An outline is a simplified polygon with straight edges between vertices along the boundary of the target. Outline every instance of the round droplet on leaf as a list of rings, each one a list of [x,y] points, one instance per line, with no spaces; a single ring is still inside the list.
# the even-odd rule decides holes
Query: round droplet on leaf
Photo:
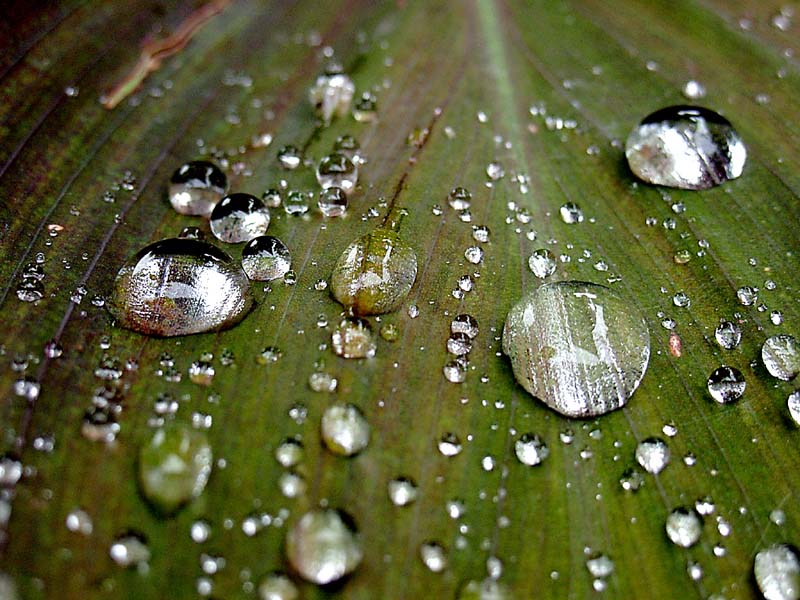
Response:
[[[163,514],[169,515],[201,494],[207,483],[212,467],[212,451],[205,434],[186,425],[173,423],[163,428],[157,430],[149,442],[142,446],[139,453],[138,473],[141,489],[147,501]]]
[[[270,215],[269,210],[259,198],[245,193],[235,193],[224,197],[214,208],[210,216],[210,227],[213,234],[221,241],[228,243],[238,243],[248,241],[265,234],[270,222]]]
[[[364,450],[368,445],[371,432],[370,426],[361,410],[356,405],[339,403],[329,406],[323,414],[321,422],[321,435],[326,447],[333,453],[342,456],[353,456]]]
[[[328,217],[340,217],[346,214],[348,203],[347,195],[341,187],[332,186],[321,190],[318,196],[318,207],[323,216]]]
[[[766,340],[762,347],[762,360],[767,370],[772,376],[784,381],[790,381],[797,377],[800,372],[800,349],[795,338],[789,335],[783,334],[770,337]]]
[[[716,369],[709,377],[707,383],[708,390],[714,400],[721,404],[731,403],[739,399],[744,393],[746,386],[746,382],[742,374],[738,369],[724,365]]]
[[[776,544],[757,553],[754,560],[754,574],[759,590],[766,600],[798,600],[800,596],[800,558],[797,551],[793,546],[785,544]]]
[[[355,188],[358,177],[358,170],[354,163],[346,155],[339,153],[334,153],[323,158],[317,168],[316,174],[318,182],[323,189],[334,187],[339,188],[347,194],[351,193]]]
[[[272,236],[259,236],[249,241],[242,251],[242,267],[250,280],[263,281],[271,281],[282,277],[291,269],[291,253],[282,241]]]
[[[126,263],[117,274],[108,309],[119,325],[145,334],[168,337],[220,330],[238,323],[252,307],[249,282],[243,270],[226,253],[212,245],[199,240],[171,238],[147,246]]]
[[[702,533],[703,523],[698,513],[693,509],[685,508],[681,507],[674,510],[668,515],[665,526],[666,533],[671,541],[678,546],[685,548],[689,548],[698,542]]]
[[[503,351],[510,359],[516,379],[527,391],[561,414],[573,417],[595,417],[624,406],[640,383],[647,368],[650,354],[649,332],[645,321],[627,301],[608,288],[592,283],[570,281],[543,285],[525,295],[508,313],[503,332]]]
[[[335,353],[341,357],[350,359],[371,358],[375,355],[377,346],[371,326],[367,320],[359,317],[345,317],[331,335],[331,344]]]
[[[679,105],[658,110],[645,118],[630,134],[626,142],[626,158],[633,173],[639,178],[648,183],[678,188],[697,190],[710,188],[741,175],[746,159],[746,149],[740,137],[729,121],[712,110],[694,106]]]
[[[169,201],[177,213],[188,215],[209,216],[215,206],[228,191],[228,182],[225,173],[216,165],[208,161],[199,160],[188,162],[179,167],[172,175],[168,188]]]

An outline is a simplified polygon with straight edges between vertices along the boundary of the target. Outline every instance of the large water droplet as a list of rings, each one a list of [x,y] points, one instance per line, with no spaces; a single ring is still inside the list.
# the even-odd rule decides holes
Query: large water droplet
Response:
[[[225,173],[213,163],[206,161],[192,161],[184,164],[175,171],[171,177],[168,189],[168,193],[171,205],[179,214],[209,216],[214,207],[227,192],[228,188],[228,182]]]
[[[649,183],[686,189],[705,189],[713,187],[741,175],[746,157],[746,149],[741,139],[728,120],[711,110],[699,107],[679,105],[665,108],[648,115],[630,134],[626,143],[626,156],[631,169],[636,176]]]
[[[670,513],[667,518],[665,527],[667,535],[672,542],[677,545],[686,548],[690,547],[697,543],[702,533],[702,521],[699,515],[693,509],[683,508],[677,508]]]
[[[205,487],[212,469],[212,451],[205,434],[186,425],[174,423],[156,431],[151,440],[142,447],[139,454],[138,473],[142,491],[147,500],[162,513],[171,514],[183,505],[200,495]]]
[[[784,381],[789,381],[794,379],[800,372],[800,349],[795,338],[789,335],[781,334],[768,338],[763,344],[761,353],[763,362],[767,370],[772,376]]]
[[[321,421],[321,434],[324,444],[332,453],[343,456],[353,456],[364,450],[369,442],[371,430],[369,424],[361,410],[353,404],[338,403],[328,407],[323,414]]]
[[[794,422],[800,427],[800,390],[796,390],[790,394],[787,399],[787,407],[790,415]]]
[[[670,459],[670,452],[669,448],[665,442],[659,438],[651,437],[640,442],[637,446],[635,453],[636,460],[648,473],[657,474],[661,472],[667,465]]]
[[[197,240],[173,238],[160,241],[145,247],[122,267],[117,275],[108,308],[120,326],[151,335],[166,336],[186,335],[222,329],[238,323],[252,307],[248,278],[243,271],[226,253],[210,244]]]
[[[785,544],[777,544],[757,553],[754,560],[754,574],[759,589],[766,600],[798,600],[800,596],[800,558],[795,548]]]
[[[381,314],[395,310],[403,302],[414,283],[417,273],[417,259],[414,250],[399,238],[395,227],[380,227],[352,242],[339,257],[331,276],[331,291],[335,299],[358,315]]]
[[[338,580],[355,570],[363,559],[363,553],[360,536],[351,517],[346,512],[330,509],[316,509],[305,513],[286,534],[286,553],[291,566],[306,580],[319,585],[325,585]]]
[[[250,280],[263,281],[271,281],[282,277],[291,269],[291,253],[282,241],[272,236],[259,236],[249,241],[242,251],[242,267]]]
[[[741,372],[737,369],[733,367],[723,365],[717,368],[709,377],[707,383],[708,390],[714,400],[719,403],[723,404],[733,402],[739,399],[744,393],[746,386],[746,382]]]
[[[347,194],[351,193],[354,189],[356,185],[358,177],[358,170],[354,163],[346,156],[340,153],[334,153],[323,158],[317,168],[316,174],[318,182],[323,189],[334,187],[339,188]]]
[[[248,241],[265,234],[270,222],[269,210],[259,198],[245,193],[234,193],[223,198],[214,208],[210,217],[210,228],[215,237],[226,243],[236,243]]]
[[[543,285],[525,295],[508,313],[503,334],[503,350],[510,358],[516,379],[527,391],[561,414],[576,417],[598,416],[619,408],[625,404],[637,388],[646,370],[650,353],[649,332],[644,320],[631,305],[606,287],[585,282],[562,282]]]

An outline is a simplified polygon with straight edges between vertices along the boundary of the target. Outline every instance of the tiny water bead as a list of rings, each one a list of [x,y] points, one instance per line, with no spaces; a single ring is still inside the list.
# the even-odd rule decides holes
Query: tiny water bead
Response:
[[[524,433],[515,443],[514,450],[517,458],[521,463],[527,466],[534,466],[539,465],[549,456],[549,450],[546,444],[537,435],[530,433]]]
[[[669,514],[666,520],[665,528],[668,538],[676,545],[685,548],[689,548],[698,542],[702,533],[703,524],[700,516],[695,510],[682,507],[674,510]]]
[[[637,446],[635,453],[635,457],[640,466],[646,471],[651,474],[658,474],[666,467],[670,459],[670,452],[669,448],[665,442],[659,438],[651,437],[640,442]]]
[[[459,591],[457,596],[457,600],[510,600],[514,597],[509,589],[506,585],[488,577],[481,581],[471,580],[466,582]]]
[[[144,497],[160,512],[169,516],[182,506],[201,494],[207,483],[212,467],[212,451],[205,434],[186,425],[174,423],[156,431],[151,440],[140,449],[138,467],[139,481]]]
[[[245,242],[265,234],[270,222],[269,210],[260,199],[249,194],[243,193],[234,193],[223,198],[214,208],[210,216],[210,227],[213,234],[217,239],[227,243],[236,243]]]
[[[286,574],[278,572],[274,572],[267,575],[262,579],[257,588],[257,595],[260,600],[299,600],[300,594],[296,586]]]
[[[570,202],[560,206],[560,214],[561,218],[565,223],[570,224],[582,223],[584,219],[583,210],[575,203]]]
[[[286,198],[284,205],[284,210],[288,215],[295,216],[301,216],[306,214],[309,209],[309,196],[305,192],[299,191],[291,191]]]
[[[555,272],[557,264],[555,257],[549,249],[542,248],[534,251],[528,259],[528,265],[530,269],[537,278],[543,279],[551,275]]]
[[[377,345],[371,326],[367,320],[359,317],[345,317],[333,331],[331,335],[331,345],[336,354],[345,358],[352,359],[371,358],[375,356]]]
[[[679,105],[658,110],[646,117],[629,135],[626,142],[626,158],[633,173],[645,182],[677,188],[697,190],[710,188],[741,175],[746,159],[746,149],[741,139],[729,121],[715,112],[702,107]]]
[[[168,337],[220,330],[238,323],[247,313],[252,305],[249,282],[245,273],[226,253],[212,245],[198,240],[172,238],[153,243],[146,247],[129,260],[118,272],[107,308],[120,326],[146,334]]]
[[[259,236],[249,241],[242,251],[242,268],[249,279],[259,281],[269,281],[281,278],[291,269],[291,253],[284,243],[278,238],[271,236]]]
[[[286,145],[278,151],[277,156],[279,164],[286,170],[293,170],[299,167],[302,162],[302,155],[299,149],[292,145]]]
[[[776,544],[757,553],[754,560],[754,574],[756,582],[761,593],[766,600],[798,600],[800,596],[800,558],[796,549],[792,546],[785,544]]]
[[[723,349],[732,350],[738,346],[741,340],[742,334],[741,328],[736,324],[729,321],[721,321],[715,330],[715,338],[717,342]]]
[[[303,460],[305,452],[303,444],[300,440],[293,438],[287,438],[279,444],[275,451],[275,457],[279,464],[285,468],[291,468],[296,466]]]
[[[739,301],[741,305],[746,306],[750,306],[755,304],[758,300],[758,289],[751,286],[743,286],[738,288],[736,293]]]
[[[309,89],[309,101],[325,125],[329,124],[333,117],[345,117],[349,113],[353,97],[355,93],[355,85],[349,76],[343,73],[340,65],[332,65],[326,69],[325,73],[317,77],[315,84]]]
[[[405,506],[412,503],[417,499],[418,493],[417,485],[412,478],[405,477],[398,477],[388,482],[388,494],[391,501],[395,506]]]
[[[378,227],[370,233],[357,239],[347,247],[336,262],[331,277],[331,292],[335,299],[358,315],[373,315],[386,313],[397,309],[405,299],[414,283],[417,275],[417,257],[413,249],[400,239],[397,230],[404,211],[400,211],[395,219],[390,218],[385,226]]]
[[[353,118],[358,122],[364,122],[364,123],[377,121],[377,99],[371,92],[364,92],[358,100],[356,101],[352,111]]]
[[[453,209],[461,211],[469,209],[471,205],[472,194],[466,189],[462,187],[455,187],[450,192],[448,196],[448,203]]]
[[[277,189],[269,188],[262,195],[262,200],[265,206],[269,208],[277,208],[281,206],[282,200],[281,192]]]
[[[448,557],[447,552],[441,544],[435,541],[428,541],[420,545],[420,557],[423,563],[431,572],[436,573],[442,572],[448,566]]]
[[[484,257],[484,253],[483,249],[477,246],[470,246],[465,250],[464,255],[467,261],[472,264],[479,264],[483,261]]]
[[[348,199],[344,189],[334,186],[325,188],[319,192],[317,203],[320,211],[325,217],[341,217],[345,215],[348,205]]]
[[[124,568],[135,567],[143,565],[149,561],[151,554],[145,537],[138,533],[134,532],[130,532],[121,535],[115,539],[109,549],[109,554],[112,560],[118,565]]]
[[[285,547],[288,560],[293,569],[306,580],[317,585],[326,585],[336,581],[354,571],[359,565],[363,558],[361,537],[351,516],[343,511],[331,509],[314,509],[303,514],[287,533]]]
[[[208,161],[191,161],[180,166],[172,175],[168,188],[168,193],[170,202],[175,211],[181,214],[190,215],[209,216],[215,206],[228,191],[228,182],[225,173],[216,165]]]
[[[647,368],[650,354],[649,332],[645,321],[627,301],[608,288],[592,283],[571,281],[542,285],[526,294],[509,312],[504,327],[502,345],[503,351],[510,359],[516,379],[529,393],[563,415],[574,417],[590,417],[602,415],[625,405],[640,383]]]
[[[345,194],[350,194],[355,188],[358,177],[358,169],[352,161],[346,156],[340,153],[334,153],[323,158],[319,164],[316,171],[317,181],[323,189],[334,187],[340,188]]]
[[[450,432],[443,434],[437,443],[438,450],[443,456],[452,457],[460,454],[463,448],[460,438],[454,433]]]
[[[785,381],[790,381],[797,377],[800,372],[800,349],[795,338],[789,335],[781,334],[769,338],[765,341],[762,347],[761,354],[763,363],[770,375],[778,379]]]
[[[746,382],[741,372],[734,367],[723,365],[713,371],[709,377],[707,383],[707,387],[710,394],[715,401],[721,404],[731,403],[739,399],[744,394],[746,386]]]
[[[360,409],[352,404],[337,403],[328,407],[323,414],[321,421],[321,435],[326,447],[333,453],[342,456],[353,456],[364,450],[369,442],[371,431],[369,424]]]

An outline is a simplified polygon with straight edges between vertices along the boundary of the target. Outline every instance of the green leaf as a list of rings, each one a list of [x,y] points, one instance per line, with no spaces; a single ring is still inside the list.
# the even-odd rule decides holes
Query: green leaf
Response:
[[[55,7],[18,6],[3,21],[0,110],[0,316],[2,323],[3,446],[26,470],[1,491],[0,516],[12,511],[0,539],[2,568],[24,598],[195,598],[203,576],[213,582],[214,598],[250,597],[265,573],[286,569],[285,532],[307,510],[322,504],[347,511],[359,526],[365,560],[337,589],[319,589],[292,575],[304,598],[452,598],[467,580],[484,580],[489,558],[502,560],[501,580],[518,598],[596,597],[586,559],[603,552],[616,566],[605,580],[607,598],[757,597],[752,568],[754,553],[776,542],[798,543],[798,433],[785,404],[796,383],[773,379],[761,363],[761,344],[772,334],[798,335],[797,257],[800,240],[797,17],[773,24],[779,2],[539,0],[532,1],[264,3],[241,0],[208,15],[200,3],[63,3]],[[312,167],[283,172],[275,153],[290,143],[318,162],[345,132],[356,136],[367,158],[345,219],[325,219],[315,210],[300,219],[273,209],[270,233],[289,245],[297,282],[255,286],[257,306],[237,327],[218,333],[159,340],[115,327],[103,306],[121,264],[145,245],[207,222],[174,213],[166,197],[166,181],[182,162],[199,157],[225,158],[232,190],[258,194],[286,179],[289,189],[318,190]],[[653,352],[641,385],[625,408],[592,421],[566,420],[517,386],[500,342],[505,315],[523,294],[539,285],[526,260],[539,247],[561,257],[551,281],[580,280],[609,285],[646,318]],[[748,146],[743,177],[702,192],[661,189],[634,180],[623,158],[624,139],[643,116],[665,106],[687,102],[680,92],[690,78],[708,91],[700,103],[727,116]],[[417,281],[399,311],[372,319],[373,328],[396,325],[398,341],[379,340],[375,358],[355,361],[333,355],[329,339],[343,309],[322,286],[347,244],[375,229],[392,208],[407,208],[402,237],[418,256]],[[136,467],[139,448],[152,437],[156,400],[177,402],[176,422],[205,425],[216,463],[205,491],[170,519],[158,515],[139,493]],[[331,49],[361,91],[376,92],[379,121],[365,124],[343,117],[319,129],[307,96]],[[372,431],[369,447],[352,459],[333,455],[320,442],[320,415],[333,402],[351,402],[364,412]],[[667,439],[671,464],[632,494],[618,484],[640,440],[653,436]],[[450,321],[464,312],[480,323],[463,385],[443,378]],[[668,512],[707,496],[714,500],[698,544],[688,550],[672,545],[663,529]],[[288,436],[302,437],[305,458],[294,469],[307,480],[305,493],[293,499],[282,496],[275,447]],[[82,435],[84,413],[103,398],[121,406],[116,442],[105,444]],[[706,391],[706,377],[723,363],[740,369],[748,383],[738,403],[718,406]],[[115,537],[131,529],[147,537],[149,569],[121,569],[108,555]],[[166,47],[138,90],[108,110],[99,99],[126,79],[145,49]],[[550,453],[540,466],[526,467],[515,458],[514,442],[528,431],[546,443]],[[42,257],[44,298],[22,303],[15,294],[27,265]],[[386,485],[400,475],[417,481],[419,496],[405,508],[391,504]],[[713,338],[720,318],[739,321],[744,337],[736,350],[722,351]],[[430,573],[418,556],[426,540],[447,548],[450,565],[441,573]],[[446,196],[455,185],[472,190],[471,224],[449,207]],[[208,387],[192,382],[187,369],[208,352],[216,374]],[[339,380],[334,393],[312,392],[308,377],[321,369]],[[64,522],[79,507],[92,518],[91,534],[72,532]],[[464,451],[447,458],[436,447],[445,433],[457,434]],[[567,201],[583,207],[583,223],[564,224],[558,210]],[[192,542],[190,525],[201,518],[212,526],[208,542]],[[735,291],[746,284],[760,289],[758,303],[742,307]],[[202,554],[224,557],[225,567],[208,576],[201,569]],[[492,232],[488,244],[474,242],[471,225],[487,225]],[[474,243],[486,252],[481,264],[468,263],[463,252]],[[248,537],[242,525],[253,516],[271,524]],[[451,293],[468,273],[476,285],[459,300]],[[496,160],[506,175],[489,185],[485,167]],[[466,506],[460,519],[449,518],[446,503],[457,498]],[[258,363],[267,345],[283,351],[278,362]],[[57,359],[43,353],[52,339],[64,349]],[[692,300],[686,309],[672,303],[680,290]],[[704,574],[695,582],[686,571],[693,560]],[[273,135],[267,148],[252,136]],[[121,369],[118,383],[101,378]],[[661,432],[673,422],[677,435]]]

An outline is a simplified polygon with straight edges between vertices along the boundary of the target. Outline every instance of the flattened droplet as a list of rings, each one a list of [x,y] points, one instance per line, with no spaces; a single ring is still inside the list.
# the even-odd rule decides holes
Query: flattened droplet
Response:
[[[395,228],[379,227],[370,233],[359,238],[348,246],[340,256],[333,270],[331,278],[331,292],[335,299],[358,315],[373,315],[386,313],[397,309],[407,296],[416,279],[417,271],[417,259],[414,250],[400,239]]]
[[[762,360],[767,370],[772,376],[784,381],[790,381],[797,377],[800,372],[800,349],[795,338],[789,335],[783,334],[770,337],[766,340],[762,347]]]
[[[228,188],[228,182],[225,173],[216,165],[208,161],[191,161],[180,166],[173,174],[170,180],[168,191],[170,202],[175,211],[181,214],[192,215],[209,216],[214,207],[227,192]]]
[[[119,325],[145,334],[169,337],[220,330],[238,323],[252,307],[249,282],[243,270],[225,252],[206,242],[191,239],[171,238],[147,246],[126,263],[118,272],[108,309]]]
[[[697,190],[710,188],[741,175],[746,158],[746,149],[741,139],[729,121],[715,112],[702,107],[679,105],[659,110],[646,117],[630,134],[626,143],[626,158],[633,173],[645,182],[672,187]]]
[[[527,391],[561,414],[573,417],[589,417],[598,416],[622,407],[636,390],[647,368],[650,352],[649,332],[644,319],[633,310],[630,304],[606,287],[590,283],[571,281],[543,285],[525,295],[508,313],[503,332],[503,351],[510,358],[516,379]]]
[[[270,215],[269,210],[259,198],[245,193],[234,193],[223,198],[214,208],[210,216],[210,228],[215,237],[226,243],[238,243],[248,241],[265,234],[270,222]]]
[[[754,560],[754,574],[759,589],[766,600],[798,600],[800,596],[800,559],[795,549],[791,546],[784,544],[777,544],[757,553]]]
[[[164,428],[157,430],[149,442],[140,448],[138,468],[140,486],[145,498],[162,513],[169,515],[201,494],[206,485],[212,469],[212,451],[205,434],[184,424],[171,424]]]
[[[286,551],[289,562],[298,574],[308,581],[320,585],[325,585],[336,581],[355,570],[362,561],[363,553],[360,536],[351,517],[343,511],[330,509],[316,509],[305,513],[287,533],[286,542]]]

